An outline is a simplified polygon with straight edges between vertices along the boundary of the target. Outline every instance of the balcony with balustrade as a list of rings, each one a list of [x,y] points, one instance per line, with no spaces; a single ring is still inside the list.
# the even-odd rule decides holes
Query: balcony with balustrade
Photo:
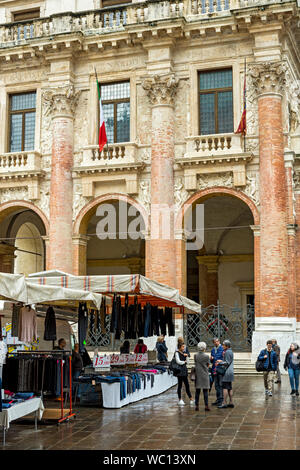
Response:
[[[39,152],[33,151],[21,151],[23,152],[6,153],[0,154],[0,179],[9,179],[19,177],[21,178],[26,176],[35,175],[40,175],[42,171],[41,168],[41,156]]]
[[[77,41],[81,42],[83,37],[88,43],[95,36],[100,47],[99,39],[106,41],[108,33],[127,32],[129,36],[142,37],[142,29],[149,29],[155,36],[161,27],[169,32],[173,28],[182,28],[185,23],[187,31],[194,27],[199,30],[199,25],[195,26],[197,21],[227,18],[233,17],[238,12],[244,12],[250,16],[252,8],[263,7],[265,11],[270,6],[279,8],[281,16],[284,11],[284,5],[297,5],[297,0],[277,0],[273,1],[263,0],[171,0],[167,1],[155,0],[146,1],[108,7],[93,11],[73,13],[68,12],[51,15],[50,17],[38,18],[0,25],[0,50],[14,47],[19,45],[30,44],[33,48],[37,46],[41,49],[49,43],[49,39],[53,40],[63,35],[62,41],[66,42],[66,47],[70,47],[70,41]],[[205,24],[201,24],[201,28],[205,28]],[[47,43],[41,44],[47,38]]]

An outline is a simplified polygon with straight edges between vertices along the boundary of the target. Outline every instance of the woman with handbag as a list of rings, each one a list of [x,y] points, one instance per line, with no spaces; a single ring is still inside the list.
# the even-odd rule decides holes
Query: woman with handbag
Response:
[[[210,411],[208,404],[208,390],[210,386],[209,372],[210,358],[208,354],[205,354],[206,348],[206,343],[201,342],[197,345],[199,352],[194,356],[195,364],[195,386],[196,390],[195,399],[195,410],[198,411],[199,409],[199,399],[202,388],[204,397],[205,409],[206,411]]]
[[[181,342],[178,346],[177,350],[175,352],[175,359],[176,363],[180,366],[180,370],[178,374],[177,373],[178,381],[178,387],[177,391],[179,400],[179,405],[185,405],[184,401],[181,398],[181,391],[183,383],[184,383],[186,391],[187,394],[190,400],[190,405],[194,404],[190,390],[188,379],[188,372],[186,362],[187,364],[187,357],[188,357],[187,353],[184,353],[185,348],[185,344]]]
[[[223,343],[223,350],[224,348],[223,357],[223,361],[219,360],[217,362],[217,369],[220,374],[223,375],[222,381],[223,395],[223,403],[217,407],[220,408],[233,408],[234,406],[232,399],[233,398],[232,383],[234,379],[234,357],[230,341],[226,340]],[[229,403],[227,406],[227,399],[229,396]]]

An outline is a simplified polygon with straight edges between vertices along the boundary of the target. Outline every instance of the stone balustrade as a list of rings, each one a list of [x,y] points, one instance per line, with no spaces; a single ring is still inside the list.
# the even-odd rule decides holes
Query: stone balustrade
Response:
[[[124,143],[110,144],[103,149],[101,153],[98,146],[88,146],[83,148],[82,161],[80,166],[83,167],[112,166],[116,165],[125,164],[136,163],[137,159],[137,145],[131,142],[126,142]]]
[[[239,154],[243,153],[242,139],[240,135],[234,134],[217,134],[213,135],[194,136],[186,138],[187,144],[187,151],[185,157],[191,158],[192,157],[202,157],[228,155],[235,154]]]
[[[0,154],[0,175],[24,172],[39,172],[41,169],[41,157],[39,153],[34,151],[26,151],[22,152],[19,152]]]
[[[23,43],[31,40],[68,33],[80,32],[86,36],[104,34],[115,31],[121,31],[130,25],[136,25],[170,19],[184,18],[188,23],[204,17],[210,18],[220,15],[230,15],[232,10],[270,4],[279,3],[279,0],[173,0],[166,1],[156,0],[150,0],[146,2],[140,2],[124,5],[104,8],[100,10],[76,13],[63,13],[52,15],[48,17],[0,25],[0,48]],[[291,0],[281,0],[282,4]]]

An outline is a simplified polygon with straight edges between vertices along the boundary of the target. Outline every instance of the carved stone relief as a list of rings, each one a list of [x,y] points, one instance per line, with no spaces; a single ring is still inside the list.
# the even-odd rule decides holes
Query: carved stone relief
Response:
[[[82,184],[80,183],[74,183],[73,188],[73,220],[75,220],[75,219],[82,208],[89,202],[91,198],[85,197],[82,196]]]
[[[27,187],[13,187],[9,188],[0,190],[0,204],[11,201],[18,200],[24,200],[29,201],[28,195],[28,191]]]
[[[138,201],[145,207],[148,212],[150,211],[151,199],[151,188],[150,181],[148,180],[141,180],[139,184],[139,194],[137,198]]]
[[[252,81],[252,85],[257,91],[258,96],[264,93],[282,93],[286,83],[286,72],[287,68],[285,63],[281,62],[265,62],[263,63],[255,63],[249,65],[248,71]]]
[[[42,93],[42,98],[45,105],[45,116],[51,115],[54,117],[61,115],[68,115],[71,117],[73,117],[78,100],[81,92],[80,90],[75,92],[74,86],[69,84],[52,89],[44,90]]]
[[[175,74],[169,74],[165,75],[155,75],[151,77],[144,79],[142,85],[146,92],[151,104],[153,105],[166,104],[174,104],[174,100],[177,90],[179,82],[179,79],[175,78]]]
[[[87,112],[88,104],[88,92],[82,92],[78,99],[78,103],[76,107],[74,125],[74,148],[80,148],[88,144],[87,138],[89,133],[87,132],[88,126]]]
[[[189,195],[188,191],[185,189],[182,178],[178,178],[175,180],[174,189],[174,196],[176,209],[177,209],[188,199]]]
[[[261,205],[260,204],[259,193],[259,173],[247,173],[246,178],[246,186],[243,191],[247,196],[251,198],[256,205],[257,206]]]
[[[233,176],[231,171],[220,174],[211,174],[199,175],[198,178],[198,189],[202,190],[210,187],[219,186],[232,187],[233,185]]]

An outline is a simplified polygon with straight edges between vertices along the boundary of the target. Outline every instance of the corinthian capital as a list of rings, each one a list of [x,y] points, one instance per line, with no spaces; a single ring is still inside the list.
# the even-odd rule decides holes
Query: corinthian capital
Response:
[[[266,62],[264,63],[250,64],[249,70],[250,76],[252,80],[252,86],[256,91],[258,96],[262,94],[269,93],[275,93],[282,94],[286,81],[286,64],[279,62]]]
[[[74,85],[67,85],[48,90],[45,90],[42,95],[44,103],[46,107],[45,111],[45,115],[51,114],[53,118],[55,117],[62,116],[73,117],[74,115],[76,105],[79,97],[80,91],[75,92]]]
[[[179,80],[175,78],[175,74],[170,74],[161,76],[155,75],[145,79],[142,84],[143,87],[146,91],[151,104],[156,105],[164,104],[173,105],[174,103],[174,98],[177,91]]]

